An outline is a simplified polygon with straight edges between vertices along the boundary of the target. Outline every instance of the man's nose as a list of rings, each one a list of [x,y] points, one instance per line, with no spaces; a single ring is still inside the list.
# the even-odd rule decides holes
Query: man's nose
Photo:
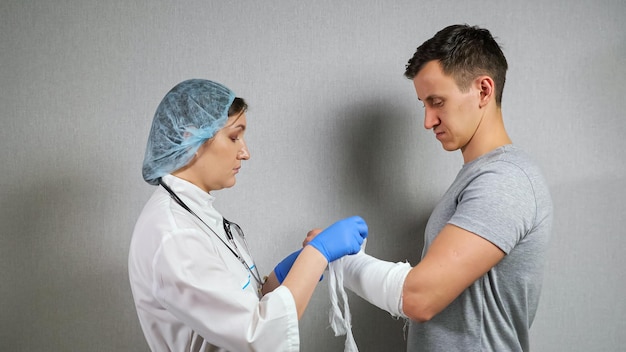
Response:
[[[427,129],[431,129],[438,125],[440,121],[439,120],[434,109],[431,109],[425,106],[424,111],[424,128]]]

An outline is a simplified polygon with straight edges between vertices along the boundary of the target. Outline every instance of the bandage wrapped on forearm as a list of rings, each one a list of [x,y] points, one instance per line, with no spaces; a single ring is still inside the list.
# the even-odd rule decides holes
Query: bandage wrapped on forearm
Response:
[[[357,254],[344,257],[342,261],[344,286],[372,304],[388,312],[393,316],[407,318],[402,309],[402,292],[405,279],[411,268],[410,264],[401,262],[395,263],[380,260],[368,255],[363,250]]]

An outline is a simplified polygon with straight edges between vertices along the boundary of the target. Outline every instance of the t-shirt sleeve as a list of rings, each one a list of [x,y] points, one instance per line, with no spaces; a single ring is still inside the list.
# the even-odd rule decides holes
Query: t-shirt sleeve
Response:
[[[532,226],[536,212],[536,203],[534,193],[528,176],[516,165],[506,161],[495,161],[485,165],[458,196],[456,211],[448,223],[464,229],[484,238],[497,246],[507,254],[529,231]]]

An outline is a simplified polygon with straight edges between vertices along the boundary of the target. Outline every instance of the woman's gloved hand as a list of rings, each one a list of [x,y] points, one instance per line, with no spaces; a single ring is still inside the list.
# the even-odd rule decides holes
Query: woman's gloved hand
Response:
[[[278,263],[274,269],[274,272],[279,283],[282,284],[282,283],[289,272],[295,261],[302,250],[303,249],[299,249],[283,259],[280,263]]]
[[[368,233],[367,223],[360,216],[353,216],[336,222],[324,230],[309,242],[308,245],[312,246],[324,255],[329,263],[346,255],[355,254],[359,252],[362,244]]]
[[[299,249],[283,259],[280,263],[278,263],[274,269],[274,273],[279,283],[282,284],[282,283],[288,274],[297,258],[302,250],[303,249]],[[322,281],[323,276],[322,274],[319,281]]]

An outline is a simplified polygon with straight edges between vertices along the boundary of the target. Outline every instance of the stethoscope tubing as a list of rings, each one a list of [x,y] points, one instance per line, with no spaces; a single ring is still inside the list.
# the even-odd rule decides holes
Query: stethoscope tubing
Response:
[[[231,243],[234,249],[230,246],[199,216],[168,186],[159,178],[158,182],[170,195],[174,201],[204,224],[230,251],[242,264],[260,286],[263,284],[260,275],[248,248],[247,242],[242,232],[238,231],[238,233],[242,239],[252,263],[253,268],[255,269],[256,273],[252,271],[252,267],[248,265],[235,242],[234,238],[231,231],[226,227],[232,223],[224,218],[223,219],[225,232],[229,242]]]

